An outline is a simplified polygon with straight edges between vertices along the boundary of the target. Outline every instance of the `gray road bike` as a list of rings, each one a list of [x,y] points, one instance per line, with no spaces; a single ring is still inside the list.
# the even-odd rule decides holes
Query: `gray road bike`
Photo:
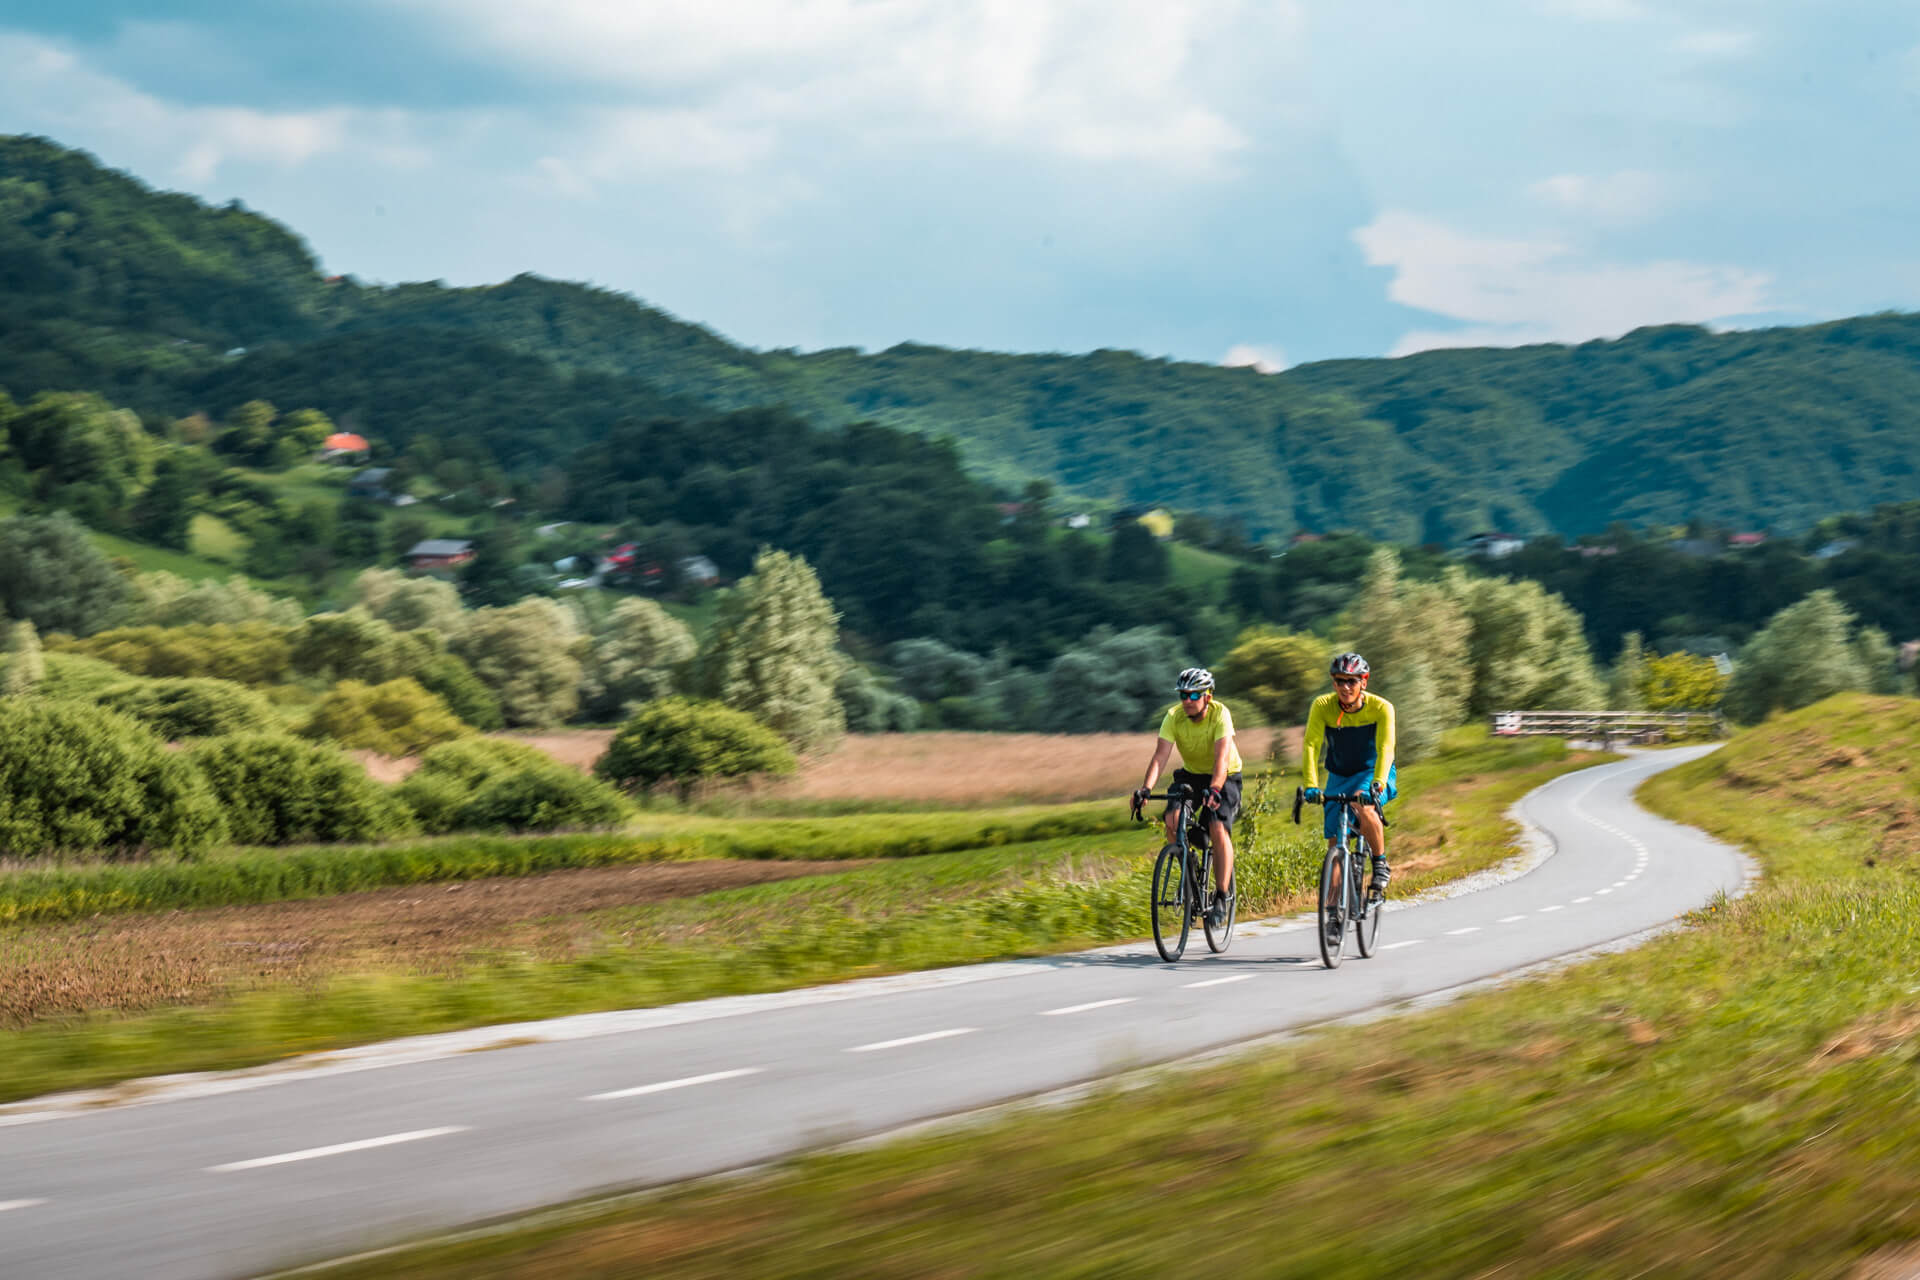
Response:
[[[1200,796],[1186,784],[1171,784],[1165,793],[1133,800],[1134,820],[1145,821],[1144,802],[1160,800],[1179,805],[1175,839],[1164,846],[1156,857],[1151,878],[1151,920],[1155,945],[1162,959],[1172,964],[1183,955],[1194,919],[1200,919],[1210,951],[1221,954],[1229,947],[1237,910],[1233,895],[1227,895],[1227,911],[1221,926],[1214,926],[1209,909],[1213,903],[1213,851],[1207,825],[1209,815],[1198,803]]]
[[[1338,807],[1335,825],[1336,846],[1328,851],[1320,873],[1317,939],[1324,966],[1337,969],[1344,957],[1346,935],[1350,926],[1362,958],[1370,958],[1375,952],[1382,906],[1381,894],[1368,883],[1367,869],[1372,851],[1353,818],[1353,809],[1368,802],[1365,794],[1325,795],[1320,803]],[[1295,825],[1300,823],[1303,804],[1307,802],[1304,791],[1297,788],[1292,812]]]

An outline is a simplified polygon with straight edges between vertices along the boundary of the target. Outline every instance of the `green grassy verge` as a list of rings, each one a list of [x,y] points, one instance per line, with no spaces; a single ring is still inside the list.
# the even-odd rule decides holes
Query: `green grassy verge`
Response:
[[[1687,928],[1641,949],[1389,1023],[1347,1028],[1070,1107],[864,1151],[803,1158],[768,1176],[683,1190],[560,1225],[385,1258],[339,1275],[528,1277],[557,1274],[684,1276],[1154,1275],[1201,1258],[1224,1272],[1317,1276],[1787,1276],[1908,1273],[1858,1270],[1864,1261],[1920,1258],[1920,1116],[1911,1105],[1920,1053],[1920,1006],[1912,971],[1920,946],[1920,888],[1913,861],[1920,792],[1920,702],[1848,696],[1770,723],[1648,785],[1652,806],[1751,845],[1769,872],[1754,894],[1697,912]]]
[[[320,846],[283,850],[228,850],[191,862],[101,863],[72,867],[26,868],[0,874],[0,924],[48,922],[121,912],[268,903],[399,885],[525,875],[572,868],[703,858],[827,860],[906,857],[1118,830],[1127,823],[1124,807],[1113,802],[987,811],[791,820],[724,820],[689,817],[655,819],[627,832],[518,837],[461,836],[366,846]]]

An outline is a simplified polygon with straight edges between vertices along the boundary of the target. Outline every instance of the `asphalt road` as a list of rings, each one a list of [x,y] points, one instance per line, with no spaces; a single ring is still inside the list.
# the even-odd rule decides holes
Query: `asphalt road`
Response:
[[[1088,953],[568,1021],[564,1040],[517,1045],[525,1028],[501,1029],[508,1046],[345,1070],[296,1072],[239,1092],[200,1088],[130,1106],[0,1115],[0,1277],[133,1277],[161,1280],[246,1276],[595,1193],[713,1173],[1409,1000],[1642,933],[1745,883],[1749,863],[1734,850],[1638,809],[1630,792],[1646,775],[1699,754],[1692,749],[1655,753],[1565,776],[1529,795],[1522,808],[1557,850],[1521,877],[1443,900],[1395,907],[1383,918],[1377,956],[1323,970],[1310,927],[1298,921],[1243,928],[1227,955],[1210,956],[1198,932],[1181,964],[1160,963],[1150,941]]]

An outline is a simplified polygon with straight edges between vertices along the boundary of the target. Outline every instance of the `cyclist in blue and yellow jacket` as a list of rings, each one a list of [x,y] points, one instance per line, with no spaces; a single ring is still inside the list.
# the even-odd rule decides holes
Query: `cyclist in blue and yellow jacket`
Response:
[[[1383,807],[1397,795],[1395,763],[1395,712],[1390,702],[1366,690],[1371,668],[1360,654],[1349,652],[1334,657],[1330,670],[1336,689],[1313,700],[1302,744],[1302,782],[1309,802],[1320,802],[1324,795],[1365,794],[1367,803],[1352,810],[1372,852],[1373,891],[1383,893],[1392,873],[1385,855]],[[1338,815],[1332,806],[1325,811],[1324,830],[1332,848]],[[1321,774],[1323,748],[1326,778],[1323,785]]]

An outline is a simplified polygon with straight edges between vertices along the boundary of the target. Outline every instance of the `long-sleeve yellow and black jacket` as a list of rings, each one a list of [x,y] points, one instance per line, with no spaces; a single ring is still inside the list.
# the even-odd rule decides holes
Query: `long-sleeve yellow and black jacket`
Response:
[[[1383,787],[1394,762],[1395,742],[1394,709],[1389,702],[1375,694],[1365,693],[1361,707],[1349,713],[1341,708],[1336,692],[1325,693],[1313,701],[1302,745],[1301,775],[1304,787],[1322,787],[1322,750],[1326,775],[1350,779],[1371,770],[1372,784]]]

